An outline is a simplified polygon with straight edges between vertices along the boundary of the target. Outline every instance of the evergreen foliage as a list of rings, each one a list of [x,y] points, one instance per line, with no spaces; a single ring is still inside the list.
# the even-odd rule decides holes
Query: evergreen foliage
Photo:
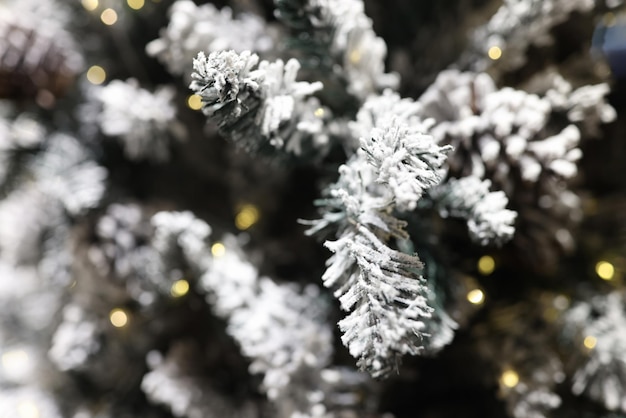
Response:
[[[623,167],[624,75],[620,60],[626,49],[624,0],[513,0],[380,2],[376,0],[118,1],[5,0],[0,6],[0,418],[262,418],[511,417],[515,418],[616,417],[626,414],[626,322],[623,281],[626,228]]]

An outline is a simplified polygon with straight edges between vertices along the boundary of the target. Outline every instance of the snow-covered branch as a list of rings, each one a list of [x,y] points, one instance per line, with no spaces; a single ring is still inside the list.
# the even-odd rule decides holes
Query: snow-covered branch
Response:
[[[317,142],[315,136],[321,133],[322,126],[309,123],[301,123],[317,112],[314,106],[317,102],[309,96],[323,87],[321,83],[296,82],[296,78],[300,65],[297,60],[291,59],[285,63],[280,60],[273,62],[263,61],[259,62],[258,56],[247,51],[239,54],[233,51],[224,51],[207,55],[201,52],[193,62],[194,71],[190,88],[202,97],[203,109],[208,118],[217,124],[223,134],[238,145],[250,151],[258,151],[265,148],[276,149],[284,149],[298,155],[303,147],[303,143],[311,142],[314,149]]]

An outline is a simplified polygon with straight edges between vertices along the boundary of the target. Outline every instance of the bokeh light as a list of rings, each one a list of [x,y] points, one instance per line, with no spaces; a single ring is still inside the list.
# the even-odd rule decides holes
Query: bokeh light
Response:
[[[102,22],[106,25],[113,25],[117,22],[118,18],[117,13],[116,11],[110,8],[107,8],[101,13],[100,18]]]
[[[200,110],[202,107],[202,103],[201,96],[197,95],[198,94],[193,94],[188,97],[187,102],[188,107],[192,109],[193,110]]]
[[[235,225],[238,229],[243,230],[248,229],[258,222],[260,215],[258,208],[255,206],[250,204],[242,205],[235,218]]]
[[[595,270],[597,274],[601,279],[606,280],[612,280],[615,274],[615,270],[614,266],[610,263],[606,261],[600,261],[595,265]]]
[[[120,328],[126,326],[128,322],[128,316],[126,312],[122,309],[117,308],[119,309],[115,309],[110,312],[110,322],[111,322],[113,326]]]
[[[591,350],[592,349],[596,346],[597,342],[597,338],[596,338],[593,336],[588,336],[583,340],[583,344],[586,348]]]
[[[97,9],[99,5],[99,1],[97,0],[82,0],[82,5],[85,9],[89,11],[93,11]]]
[[[135,10],[139,10],[144,7],[145,3],[145,0],[127,0],[127,3],[130,8]]]
[[[101,66],[95,65],[89,68],[86,74],[87,79],[91,84],[98,85],[103,84],[106,79],[106,72]]]
[[[509,388],[512,388],[516,386],[519,382],[519,375],[514,370],[508,369],[504,371],[503,372],[500,378],[501,383],[505,386]]]
[[[225,246],[221,242],[217,242],[212,245],[211,250],[212,255],[217,258],[221,257],[225,254],[226,250]]]
[[[467,293],[467,299],[470,303],[478,305],[478,304],[482,304],[484,301],[485,296],[483,291],[479,289],[474,289]]]
[[[493,257],[488,255],[484,255],[478,260],[477,267],[480,274],[484,275],[488,275],[492,274],[495,269],[495,261]]]
[[[188,281],[187,280],[181,279],[182,280],[178,280],[172,284],[171,290],[171,295],[174,297],[181,297],[185,295],[189,292],[190,286]]]
[[[502,51],[500,47],[496,46],[493,46],[489,48],[488,53],[489,58],[493,60],[497,60],[501,58],[502,54]]]

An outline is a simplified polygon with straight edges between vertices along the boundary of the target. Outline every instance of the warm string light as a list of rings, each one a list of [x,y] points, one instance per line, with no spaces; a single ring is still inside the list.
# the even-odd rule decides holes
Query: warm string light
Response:
[[[31,401],[23,401],[18,404],[17,409],[19,418],[39,418],[40,414],[39,410],[35,403]]]
[[[502,51],[500,47],[496,46],[493,46],[489,48],[488,53],[489,58],[493,60],[497,60],[501,58],[502,54]]]
[[[100,16],[101,21],[106,25],[113,25],[117,22],[118,18],[117,13],[116,11],[110,8],[106,8],[108,9],[103,10]]]
[[[484,292],[480,289],[473,289],[467,293],[467,300],[471,303],[477,305],[482,304],[484,301],[485,297]]]
[[[25,364],[29,359],[28,355],[25,351],[21,350],[10,350],[12,351],[7,351],[2,354],[1,361],[3,368],[7,369],[15,367],[16,365]]]
[[[127,314],[123,309],[117,308],[111,311],[109,316],[111,324],[115,327],[119,328],[123,327],[127,325],[129,320]]]
[[[477,266],[479,273],[486,276],[492,274],[495,269],[495,261],[493,257],[489,255],[483,255],[478,261]]]
[[[226,249],[224,245],[220,242],[217,242],[212,245],[211,250],[212,255],[217,258],[221,257],[225,255]]]
[[[179,280],[178,280],[172,284],[170,292],[173,297],[181,297],[185,295],[189,292],[190,286],[188,281],[183,279]]]
[[[101,66],[94,65],[89,68],[86,74],[87,79],[91,84],[98,85],[103,84],[106,79],[106,72]]]
[[[323,117],[325,112],[323,108],[319,107],[321,108],[317,108],[314,112],[314,116],[318,118],[322,118]]]
[[[82,5],[85,9],[89,11],[93,11],[97,9],[99,5],[99,1],[97,0],[82,0]]]
[[[596,347],[597,342],[597,338],[593,336],[588,336],[584,338],[583,343],[583,344],[587,349],[591,350]]]
[[[195,94],[188,96],[187,103],[188,107],[193,110],[200,110],[202,107],[202,100],[200,95]]]
[[[256,206],[249,204],[243,204],[240,208],[235,218],[235,226],[240,230],[246,230],[248,229],[258,222],[260,215],[258,208]]]
[[[356,64],[360,62],[361,58],[361,54],[360,50],[354,50],[349,53],[349,61],[354,64]]]
[[[0,358],[0,362],[5,376],[10,379],[16,379],[18,380],[28,374],[32,366],[31,360],[27,352],[21,349],[15,349],[13,350],[5,351]]]
[[[500,381],[505,387],[512,388],[516,386],[519,382],[519,375],[515,371],[511,369],[508,369],[503,371],[500,377]]]
[[[608,281],[613,279],[615,274],[615,269],[613,265],[607,261],[599,261],[595,266],[595,270],[597,275],[602,279]]]
[[[134,10],[139,10],[144,7],[145,3],[145,1],[143,0],[127,0],[127,3],[130,8]]]

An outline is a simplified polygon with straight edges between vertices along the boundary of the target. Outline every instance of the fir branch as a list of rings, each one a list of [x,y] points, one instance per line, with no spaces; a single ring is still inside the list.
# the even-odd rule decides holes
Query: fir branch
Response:
[[[526,62],[528,48],[533,45],[542,46],[553,42],[551,30],[568,19],[571,14],[588,12],[601,3],[590,0],[504,0],[501,6],[486,24],[479,27],[470,35],[469,46],[459,61],[460,67],[482,71],[490,67],[498,67],[506,71],[516,70],[523,66]],[[488,59],[488,49],[494,46],[500,48],[503,52],[502,57],[497,60]]]
[[[95,162],[88,151],[75,138],[62,134],[53,134],[47,139],[41,152],[29,158],[14,179],[14,189],[10,191],[0,203],[0,251],[4,259],[13,264],[39,264],[40,273],[61,282],[69,276],[64,271],[70,261],[65,244],[71,219],[81,215],[98,204],[105,190],[106,170]],[[36,133],[26,132],[26,137]],[[15,229],[14,225],[24,225]],[[23,138],[30,143],[30,138]]]
[[[125,81],[114,80],[104,87],[95,87],[89,92],[95,103],[94,112],[83,112],[84,121],[92,121],[96,123],[104,135],[115,138],[122,144],[126,157],[132,160],[148,159],[158,162],[165,162],[169,157],[169,147],[171,138],[183,139],[185,130],[176,117],[176,109],[173,102],[175,92],[172,86],[159,86],[153,93],[140,87],[137,79],[129,79]],[[83,110],[88,110],[90,106],[86,106]]]
[[[56,202],[50,202],[42,192],[33,188],[17,189],[0,201],[0,252],[4,261],[12,265],[19,265],[37,263],[42,255],[42,247],[41,242],[46,232],[50,230],[55,223],[64,223],[63,208]],[[23,224],[22,228],[14,228],[19,224]]]
[[[384,72],[384,65],[387,48],[384,40],[376,35],[372,27],[372,21],[365,15],[363,2],[359,0],[275,0],[276,14],[293,32],[292,45],[303,52],[308,64],[340,79],[349,93],[362,100],[371,94],[376,93],[387,87],[396,88],[399,81],[397,75]]]
[[[164,405],[177,417],[200,418],[251,418],[255,415],[250,404],[239,405],[235,406],[227,397],[215,390],[210,379],[198,372],[198,368],[202,366],[203,358],[197,347],[188,341],[175,341],[164,357],[160,352],[152,351],[146,356],[146,360],[151,370],[142,378],[141,389],[152,403]]]
[[[322,231],[332,229],[339,232],[345,227],[358,223],[375,225],[381,230],[385,231],[398,238],[407,238],[405,230],[406,223],[397,219],[390,214],[391,204],[391,199],[385,192],[383,186],[374,183],[375,177],[374,169],[360,156],[356,155],[338,169],[340,176],[336,183],[329,185],[323,192],[324,198],[315,202],[321,209],[322,218],[314,221],[304,221],[312,226],[306,233],[310,235],[316,234]]]
[[[101,348],[102,331],[98,329],[97,319],[94,315],[90,315],[80,306],[76,304],[67,304],[63,310],[63,320],[56,330],[52,339],[51,346],[48,356],[56,365],[61,371],[76,370],[81,370],[92,356],[93,357]]]
[[[138,302],[154,301],[154,295],[146,295],[146,290],[154,294],[154,289],[169,293],[173,279],[179,279],[182,270],[189,274],[186,278],[192,282],[200,293],[204,293],[215,314],[227,322],[227,331],[239,345],[243,355],[250,359],[250,373],[263,374],[262,389],[281,411],[277,416],[288,418],[296,412],[310,414],[312,408],[323,408],[323,395],[314,399],[312,394],[321,383],[321,371],[329,364],[332,351],[332,333],[325,320],[325,308],[319,304],[319,290],[313,285],[301,289],[297,286],[277,283],[266,277],[260,276],[258,270],[246,257],[234,237],[228,236],[223,239],[224,253],[213,257],[208,240],[212,227],[189,212],[175,212],[161,211],[151,217],[152,235],[143,248],[128,248],[136,254],[131,261],[134,269],[128,275],[129,284],[141,290]],[[154,371],[144,380],[143,387],[147,394],[157,402],[171,404],[171,378]],[[134,229],[125,231],[127,241],[134,230],[140,232],[138,215],[134,207],[123,208],[118,205],[112,208]],[[156,386],[161,379],[166,379],[168,387],[160,391]],[[137,265],[140,260],[150,260],[150,266]],[[108,235],[117,235],[114,225]],[[201,403],[200,399],[194,399],[193,403]]]
[[[392,119],[394,124],[405,124],[420,132],[428,132],[432,125],[432,121],[422,119],[423,107],[421,103],[409,98],[401,98],[399,94],[389,89],[385,89],[382,94],[369,96],[366,101],[362,104],[356,116],[356,120],[350,122],[349,126],[352,136],[357,139],[370,136],[372,130],[383,125],[391,123]],[[355,144],[355,148],[359,147],[358,140]]]
[[[342,340],[354,357],[358,358],[359,367],[377,377],[384,377],[394,369],[403,354],[416,354],[424,350],[426,321],[431,317],[432,309],[427,302],[428,289],[421,275],[422,265],[417,255],[404,253],[390,247],[391,239],[405,240],[409,237],[405,230],[406,223],[393,215],[394,210],[400,212],[414,209],[425,191],[442,181],[446,171],[441,168],[451,147],[437,145],[432,137],[423,132],[421,124],[409,125],[409,121],[418,121],[410,102],[401,100],[396,96],[387,94],[382,98],[371,98],[365,104],[364,117],[351,125],[355,132],[367,132],[360,139],[361,147],[348,162],[340,167],[338,181],[327,188],[324,193],[326,198],[318,202],[322,207],[322,219],[310,223],[312,227],[306,233],[311,234],[335,227],[337,240],[324,243],[334,253],[327,262],[327,269],[322,278],[325,286],[333,288],[344,310],[352,312],[338,324],[343,333]],[[395,118],[390,114],[397,105],[406,109],[402,118]],[[386,103],[378,114],[370,102],[380,100]]]
[[[204,221],[194,216],[192,212],[188,211],[180,212],[157,212],[151,219],[151,223],[155,229],[151,244],[163,259],[173,259],[173,254],[179,249],[184,256],[197,271],[202,272],[206,270],[210,264],[210,257],[208,253],[208,239],[212,231],[211,227]]]
[[[376,181],[388,185],[393,195],[397,209],[401,211],[407,211],[415,209],[417,202],[422,196],[424,191],[440,183],[446,173],[441,168],[446,158],[446,153],[452,150],[452,146],[438,146],[433,140],[431,136],[404,124],[398,124],[391,122],[373,130],[369,137],[361,138],[361,147],[365,151],[368,162],[374,166],[378,175]]]
[[[492,190],[502,190],[518,215],[516,222],[518,231],[514,239],[514,246],[520,249],[519,254],[538,270],[555,270],[560,253],[572,251],[574,242],[570,230],[579,222],[580,202],[576,194],[568,190],[568,182],[578,174],[577,163],[583,153],[578,147],[581,136],[581,130],[567,120],[565,98],[554,92],[541,96],[508,87],[498,89],[491,77],[485,73],[463,73],[453,70],[442,71],[419,100],[423,107],[423,117],[434,118],[435,124],[430,131],[439,144],[449,144],[455,147],[448,160],[449,176],[457,178],[471,176],[491,180]]]
[[[220,132],[238,145],[250,151],[258,151],[265,148],[285,149],[298,154],[302,147],[300,142],[309,141],[315,146],[315,135],[322,132],[310,132],[315,125],[300,122],[307,118],[306,114],[314,112],[306,98],[321,88],[321,83],[296,82],[296,78],[300,65],[294,58],[285,63],[280,60],[273,62],[264,61],[258,62],[258,56],[247,51],[238,54],[232,51],[211,53],[207,58],[202,51],[194,61],[193,79],[190,88],[202,97],[204,113],[219,126]]]
[[[260,277],[256,268],[246,259],[233,236],[223,239],[226,253],[213,259],[212,265],[200,279],[200,285],[207,293],[208,300],[213,304],[215,313],[228,322],[227,331],[239,344],[243,354],[251,359],[250,372],[264,374],[262,388],[277,407],[279,417],[306,416],[317,416],[319,411],[324,412],[324,393],[319,392],[324,368],[329,364],[332,351],[332,335],[330,327],[326,324],[324,308],[319,304],[319,289],[311,285],[303,289],[287,284],[278,284],[266,277]]]
[[[167,68],[172,74],[189,76],[186,71],[187,66],[199,51],[207,53],[223,50],[232,50],[239,52],[250,50],[261,52],[267,52],[275,45],[268,31],[266,22],[261,18],[253,14],[243,13],[235,17],[230,7],[224,7],[219,10],[211,3],[198,6],[189,0],[178,0],[173,3],[168,12],[169,16],[169,25],[160,31],[160,37],[147,44],[146,50],[149,55],[157,57]]]
[[[534,76],[529,82],[527,88],[530,92],[544,96],[550,103],[554,112],[558,113],[561,117],[565,116],[568,120],[579,128],[583,137],[601,138],[601,125],[614,121],[617,116],[616,109],[607,101],[610,90],[609,84],[605,83],[590,85],[583,85],[576,88],[554,68],[550,68],[545,71]]]
[[[87,149],[74,138],[64,134],[55,134],[49,138],[45,151],[31,162],[31,170],[37,181],[37,187],[46,194],[60,202],[68,213],[75,216],[83,213],[88,209],[95,207],[99,202],[105,190],[105,181],[107,174],[106,170],[95,162]]]
[[[339,298],[342,308],[352,312],[338,323],[343,333],[342,341],[349,348],[351,355],[358,359],[357,365],[363,370],[367,370],[374,377],[384,377],[394,370],[403,354],[418,354],[421,350],[421,339],[425,337],[422,332],[425,325],[423,320],[430,317],[432,309],[427,304],[424,294],[426,290],[420,273],[422,265],[417,256],[403,253],[391,249],[365,227],[359,225],[355,231],[346,234],[336,241],[324,244],[335,254],[328,260],[328,268],[323,277],[325,285],[339,288],[334,295]]]
[[[514,222],[518,213],[506,208],[508,200],[503,191],[490,192],[491,181],[487,180],[482,180],[473,176],[457,179],[450,179],[444,183],[430,190],[429,194],[440,214],[444,218],[450,216],[466,219],[471,239],[483,245],[494,243],[500,245],[512,238],[515,231]]]
[[[592,399],[601,403],[609,410],[620,410],[626,413],[626,334],[625,330],[626,318],[623,292],[615,291],[608,294],[592,296],[589,300],[577,302],[562,317],[563,335],[567,341],[574,344],[584,350],[583,339],[589,337],[593,338],[594,347],[584,352],[573,352],[574,365],[576,369],[572,379],[572,391],[576,396],[584,393]]]
[[[24,405],[37,405],[38,409],[35,409],[37,416],[49,418],[62,418],[61,408],[58,401],[53,392],[41,388],[35,384],[3,388],[0,392],[0,410],[8,417],[18,417],[24,415]],[[27,411],[32,411],[32,408]]]

